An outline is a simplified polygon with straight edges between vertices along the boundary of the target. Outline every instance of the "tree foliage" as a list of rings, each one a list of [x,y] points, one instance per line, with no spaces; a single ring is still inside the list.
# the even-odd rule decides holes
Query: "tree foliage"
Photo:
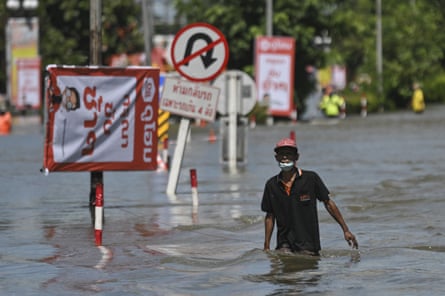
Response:
[[[360,77],[370,77],[371,85],[362,85],[369,92],[376,91],[376,0],[273,0],[273,35],[278,36],[290,36],[296,39],[297,49],[295,63],[295,83],[297,104],[301,107],[305,97],[314,85],[306,70],[308,65],[319,67],[334,64],[346,65],[349,82],[361,83]],[[445,34],[442,29],[445,25],[445,0],[384,0],[382,4],[383,50],[383,75],[385,102],[390,106],[405,106],[410,95],[412,81],[419,81],[425,85],[426,100],[443,100],[437,88],[444,87],[445,75]],[[219,28],[228,40],[230,50],[229,69],[238,69],[254,74],[254,41],[257,36],[266,35],[266,0],[175,0],[177,19],[184,20],[188,23],[205,22]],[[42,0],[36,13],[40,20],[40,52],[43,64],[65,64],[84,65],[89,64],[90,48],[89,0],[68,1]],[[144,51],[140,1],[103,0],[102,35],[102,59],[105,64],[112,54]],[[0,46],[0,92],[6,92],[6,75],[5,46]],[[6,10],[5,1],[0,2],[0,44],[5,44],[5,24],[11,13]],[[315,36],[321,36],[326,31],[333,41],[328,48],[317,47],[314,42]],[[176,34],[177,28],[168,33]]]
[[[90,58],[90,0],[65,1],[55,0],[40,1],[39,9],[32,13],[39,17],[40,29],[40,46],[39,50],[42,60],[43,67],[49,64],[84,65],[88,65]],[[132,1],[112,0],[102,1],[102,59],[104,64],[108,62],[109,57],[114,54],[140,52],[144,51],[144,42],[141,27],[141,5]],[[0,44],[6,44],[4,34],[8,16],[24,16],[24,12],[7,12],[5,4],[6,0],[1,2],[0,7],[1,20],[0,25]],[[1,46],[0,50],[2,71],[0,71],[0,93],[6,91],[6,66],[3,62],[5,55],[5,46]]]
[[[364,85],[366,91],[376,92],[376,4],[374,0],[310,0],[306,1],[274,0],[273,28],[276,36],[290,36],[296,38],[297,46],[295,69],[295,86],[299,102],[313,86],[306,72],[306,66],[311,65],[322,67],[332,64],[346,64],[349,83],[355,81],[360,84],[360,77],[370,77],[371,85]],[[444,72],[444,35],[443,30],[445,11],[445,0],[414,0],[408,1],[386,0],[382,2],[384,95],[389,106],[404,106],[409,98],[413,81],[427,82],[433,80]],[[252,71],[254,38],[259,35],[265,35],[265,1],[244,1],[241,6],[239,1],[188,0],[176,0],[179,13],[186,16],[189,22],[204,21],[216,26],[225,34],[230,44],[230,56],[229,67]],[[323,34],[327,31],[332,40],[329,50],[324,51],[314,45],[314,38]]]

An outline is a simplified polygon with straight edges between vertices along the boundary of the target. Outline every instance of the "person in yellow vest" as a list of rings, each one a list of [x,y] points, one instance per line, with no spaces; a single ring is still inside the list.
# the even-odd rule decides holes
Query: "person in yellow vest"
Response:
[[[413,83],[413,90],[414,90],[411,103],[412,110],[416,113],[420,114],[421,112],[422,114],[425,109],[425,105],[423,92],[421,88],[420,87],[419,83]]]
[[[3,135],[9,135],[11,131],[12,127],[12,118],[10,112],[7,111],[3,109],[0,109],[0,136]]]
[[[345,102],[344,99],[337,94],[333,92],[333,88],[330,85],[325,88],[324,94],[321,101],[319,105],[319,107],[325,116],[330,117],[339,117],[340,113],[340,111]]]

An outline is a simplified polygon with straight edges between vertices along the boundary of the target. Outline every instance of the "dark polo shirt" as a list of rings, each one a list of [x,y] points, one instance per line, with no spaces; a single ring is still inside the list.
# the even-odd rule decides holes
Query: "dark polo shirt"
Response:
[[[312,171],[302,170],[302,172],[295,180],[291,188],[290,195],[287,194],[281,181],[281,173],[269,179],[266,183],[263,195],[261,206],[262,211],[273,214],[276,220],[277,228],[277,249],[287,247],[296,252],[305,251],[316,253],[321,249],[320,242],[317,208],[317,200],[322,201],[329,200],[329,191],[317,173]]]

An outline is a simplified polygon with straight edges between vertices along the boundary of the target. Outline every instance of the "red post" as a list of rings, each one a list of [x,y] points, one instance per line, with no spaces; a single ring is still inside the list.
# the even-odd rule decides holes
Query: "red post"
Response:
[[[102,240],[103,218],[103,206],[104,202],[103,193],[103,184],[101,183],[97,183],[96,186],[96,193],[95,214],[95,238],[96,246],[101,246],[102,244]]]
[[[190,169],[190,180],[192,189],[195,188],[197,188],[197,174],[196,169]]]
[[[290,134],[290,139],[294,140],[296,143],[296,135],[295,131],[291,131]]]
[[[198,205],[198,195],[197,186],[198,188],[197,174],[196,169],[190,169],[190,178],[192,194],[193,206],[195,209]]]

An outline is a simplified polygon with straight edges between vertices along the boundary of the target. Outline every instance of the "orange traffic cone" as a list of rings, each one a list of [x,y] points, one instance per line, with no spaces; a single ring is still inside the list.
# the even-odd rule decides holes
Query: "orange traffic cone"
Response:
[[[160,155],[158,153],[157,158],[157,171],[159,172],[164,171],[168,171],[168,167],[166,162],[164,162],[164,161]]]
[[[210,143],[214,143],[216,141],[216,137],[215,133],[213,129],[210,129],[208,140]]]

